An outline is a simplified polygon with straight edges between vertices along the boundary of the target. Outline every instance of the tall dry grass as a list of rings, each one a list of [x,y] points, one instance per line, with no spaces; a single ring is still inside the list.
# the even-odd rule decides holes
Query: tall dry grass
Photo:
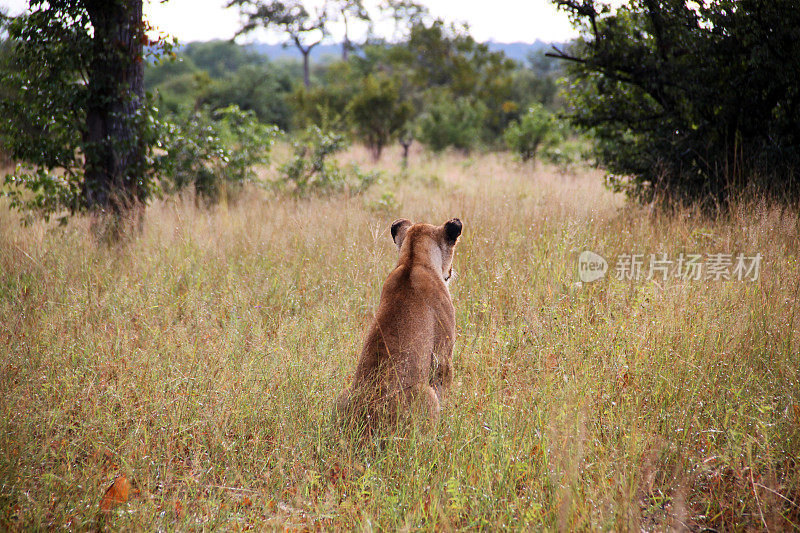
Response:
[[[362,197],[291,199],[253,191],[235,203],[199,210],[190,199],[160,201],[148,208],[142,235],[111,248],[89,238],[90,219],[76,219],[63,229],[38,224],[20,228],[16,214],[0,208],[0,526],[4,529],[238,529],[276,527],[323,529],[521,529],[662,530],[671,528],[788,529],[800,526],[800,346],[799,214],[756,203],[743,204],[724,219],[711,220],[689,209],[667,216],[630,206],[603,189],[599,173],[580,169],[565,173],[513,163],[506,154],[431,157],[416,152],[407,176],[399,178],[398,151],[390,151],[380,165],[385,179]],[[387,231],[398,216],[438,223],[457,215],[466,226],[454,259],[457,276],[451,287],[457,314],[454,386],[435,434],[394,434],[380,442],[358,447],[331,420],[332,402],[354,369],[362,335],[396,255]],[[613,279],[577,285],[576,256],[587,248],[609,257],[622,253],[762,253],[764,260],[759,281],[622,282]],[[138,493],[107,516],[97,515],[101,496],[117,475],[125,475]],[[366,151],[354,148],[342,158],[371,167]]]

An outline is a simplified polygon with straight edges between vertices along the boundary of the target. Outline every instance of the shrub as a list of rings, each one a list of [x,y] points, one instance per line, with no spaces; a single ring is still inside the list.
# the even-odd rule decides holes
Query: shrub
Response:
[[[354,96],[347,108],[350,119],[358,136],[362,139],[372,154],[374,160],[378,160],[384,147],[400,133],[412,114],[411,106],[407,101],[403,101],[397,85],[393,80],[385,77],[377,77],[370,75],[364,81],[359,92]]]
[[[520,156],[523,161],[535,160],[538,150],[552,148],[562,140],[561,129],[557,119],[540,104],[534,104],[519,121],[513,121],[504,132],[504,139],[508,148]]]
[[[472,101],[465,97],[454,98],[448,93],[439,95],[419,120],[419,140],[435,152],[440,152],[449,146],[467,152],[475,148],[479,143],[486,112],[486,106],[479,101]]]
[[[291,94],[290,102],[293,112],[292,122],[295,129],[301,131],[316,125],[321,125],[324,130],[334,130],[341,133],[347,129],[347,123],[345,118],[347,105],[351,98],[354,88],[347,86],[333,85],[309,88],[299,87]]]
[[[234,105],[213,112],[203,109],[190,113],[183,120],[165,124],[160,147],[164,152],[158,156],[158,165],[162,186],[169,193],[177,192],[192,185],[198,196],[210,202],[218,201],[221,194],[240,189],[244,183],[253,182],[256,176],[253,167],[269,164],[269,152],[279,131],[277,127],[265,125],[257,121],[253,113],[244,111]]]
[[[258,120],[267,124],[274,124],[284,130],[289,130],[291,119],[291,111],[285,98],[291,91],[291,81],[286,73],[281,71],[274,67],[268,67],[257,65],[250,65],[242,68],[228,77],[210,82],[198,97],[198,102],[203,105],[207,105],[212,109],[222,108],[236,104],[242,109],[252,111]]]
[[[363,173],[356,165],[350,165],[346,171],[328,157],[345,149],[348,144],[344,136],[338,133],[324,130],[317,126],[310,126],[301,133],[293,144],[293,159],[280,167],[281,178],[278,184],[289,189],[294,193],[303,196],[314,192],[321,193],[348,190],[352,192],[362,192],[378,179],[378,173]]]

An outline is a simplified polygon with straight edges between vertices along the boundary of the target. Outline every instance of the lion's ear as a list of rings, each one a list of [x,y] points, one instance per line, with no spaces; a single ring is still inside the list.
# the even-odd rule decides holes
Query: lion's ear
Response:
[[[408,228],[413,224],[409,220],[405,219],[399,219],[392,223],[391,227],[391,231],[392,239],[400,250]]]
[[[461,234],[462,230],[462,225],[461,221],[457,218],[453,218],[444,224],[444,230],[445,238],[448,244],[454,245],[456,241]]]

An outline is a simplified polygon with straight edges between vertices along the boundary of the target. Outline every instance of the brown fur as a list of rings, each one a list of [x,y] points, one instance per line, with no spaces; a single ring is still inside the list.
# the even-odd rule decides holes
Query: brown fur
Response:
[[[384,284],[376,314],[367,334],[351,386],[336,400],[337,413],[351,422],[373,429],[379,425],[396,421],[397,417],[413,409],[419,409],[432,421],[437,419],[442,406],[444,393],[452,383],[452,353],[455,336],[455,313],[447,283],[450,276],[454,246],[461,232],[461,222],[456,218],[440,226],[413,224],[406,220],[399,220],[392,224],[392,236],[399,249],[399,262]]]

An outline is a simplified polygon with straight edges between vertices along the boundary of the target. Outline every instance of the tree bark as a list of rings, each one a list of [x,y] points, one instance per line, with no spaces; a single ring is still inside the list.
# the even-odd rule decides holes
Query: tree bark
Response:
[[[344,36],[342,44],[342,60],[347,63],[348,57],[350,45],[349,37],[348,32],[348,23],[346,11],[342,9],[342,15],[345,29],[344,32]]]
[[[147,196],[143,173],[145,165],[146,146],[141,134],[141,124],[144,103],[143,68],[143,41],[142,0],[84,0],[93,29],[93,51],[88,80],[89,103],[87,110],[84,191],[87,206],[93,210],[118,215],[140,206]]]
[[[402,155],[402,167],[403,169],[407,168],[408,164],[409,151],[411,144],[412,146],[413,139],[405,139],[401,138],[399,141],[401,145],[403,150]]]
[[[303,56],[303,64],[304,86],[308,89],[310,86],[309,61],[309,57],[311,49],[309,48],[305,49],[301,48],[301,52]]]

